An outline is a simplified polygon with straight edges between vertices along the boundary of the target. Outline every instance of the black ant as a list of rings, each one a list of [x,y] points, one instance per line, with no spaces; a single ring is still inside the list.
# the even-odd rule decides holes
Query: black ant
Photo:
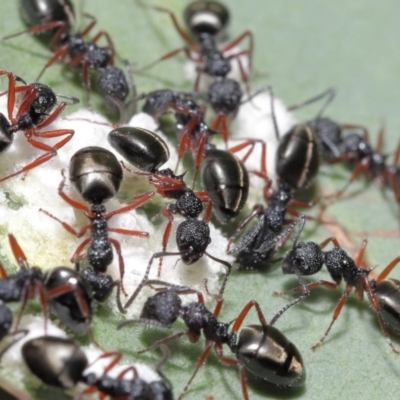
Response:
[[[282,266],[283,274],[296,274],[301,286],[295,291],[302,291],[302,295],[290,302],[277,313],[271,321],[271,324],[275,323],[280,316],[291,307],[300,302],[310,295],[310,290],[322,285],[330,289],[337,288],[343,278],[347,286],[334,311],[333,319],[325,333],[318,343],[312,347],[314,351],[323,343],[340,313],[351,291],[355,289],[357,298],[362,301],[364,290],[367,294],[370,304],[376,313],[383,333],[393,351],[398,354],[389,337],[385,324],[398,330],[399,320],[397,311],[399,307],[399,288],[398,281],[385,278],[400,261],[400,257],[394,258],[376,279],[370,279],[370,274],[373,268],[366,268],[363,259],[368,240],[363,241],[356,259],[351,258],[340,246],[336,238],[331,236],[320,244],[312,242],[297,242],[305,224],[305,216],[299,217],[300,225],[292,248],[284,258]],[[307,284],[303,281],[303,276],[313,275],[319,272],[324,264],[325,264],[334,282],[322,280]],[[321,250],[331,242],[335,247],[328,251]]]
[[[244,69],[240,57],[247,54],[250,70],[252,66],[253,36],[250,31],[246,31],[237,38],[226,45],[221,50],[217,47],[219,39],[229,21],[229,10],[222,4],[215,1],[207,1],[199,0],[188,5],[184,12],[184,19],[189,30],[194,39],[194,42],[179,24],[175,15],[165,7],[152,7],[156,10],[167,13],[171,18],[175,28],[187,46],[168,53],[149,65],[141,69],[141,71],[148,69],[159,62],[171,58],[184,50],[187,57],[198,64],[195,86],[195,92],[199,89],[200,77],[203,72],[216,80],[209,85],[206,100],[217,114],[211,126],[212,130],[217,131],[220,126],[225,143],[228,135],[226,120],[227,116],[235,116],[241,103],[242,91],[239,83],[235,80],[227,77],[232,68],[231,60],[236,58],[239,66],[241,78],[245,84],[248,92],[248,76]],[[246,38],[249,38],[249,48],[228,56],[224,55]]]
[[[45,314],[45,330],[47,325],[47,316],[48,306],[53,310],[60,320],[73,331],[81,334],[88,330],[92,341],[97,345],[90,328],[93,310],[93,300],[104,301],[110,294],[114,286],[119,287],[119,281],[114,282],[110,276],[94,277],[88,268],[81,272],[65,267],[58,267],[45,274],[37,267],[30,267],[25,255],[14,236],[9,234],[10,247],[20,268],[16,274],[8,275],[0,263],[0,312],[2,324],[0,326],[1,338],[7,335],[27,334],[27,330],[18,330],[19,323],[26,305],[29,300],[39,297],[41,306]],[[21,305],[14,332],[9,334],[12,319],[12,315],[6,304],[11,302],[19,302]],[[22,337],[20,337],[7,346],[1,353],[2,354],[17,341]],[[122,311],[122,306],[118,294],[117,304]]]
[[[294,198],[296,190],[306,188],[311,184],[319,169],[319,152],[317,136],[310,126],[303,124],[296,125],[281,138],[275,115],[273,93],[271,88],[271,112],[274,129],[279,142],[276,158],[276,171],[278,176],[277,189],[271,189],[272,183],[267,176],[256,174],[266,181],[264,189],[264,197],[267,203],[267,208],[260,204],[255,205],[251,214],[245,218],[229,241],[227,249],[228,254],[236,254],[236,262],[241,270],[265,269],[270,267],[276,260],[271,260],[277,249],[277,244],[283,239],[288,237],[294,226],[284,228],[287,223],[286,213],[298,217],[298,212],[288,207],[312,208],[319,200],[319,198],[309,203],[300,202]],[[310,100],[306,104],[313,102],[325,97],[329,98],[319,113],[319,116],[332,100],[335,94],[334,89],[330,89]],[[246,232],[240,243],[231,250],[231,245],[242,231],[255,217],[259,218],[257,224]],[[292,109],[298,108],[300,106],[293,106]]]
[[[89,105],[91,71],[97,71],[97,90],[106,102],[107,106],[113,110],[118,109],[121,121],[125,121],[131,116],[126,114],[128,103],[125,103],[130,90],[135,91],[132,75],[129,84],[122,69],[114,66],[115,49],[110,35],[104,31],[99,31],[88,43],[84,39],[96,24],[96,19],[87,13],[83,15],[91,21],[84,29],[73,35],[71,30],[75,22],[74,8],[70,1],[35,0],[22,2],[22,14],[26,23],[30,28],[25,31],[3,37],[2,40],[10,39],[25,33],[34,34],[43,34],[54,54],[45,65],[38,76],[37,81],[41,78],[46,69],[54,64],[58,59],[66,63],[72,68],[79,69],[82,74],[83,84],[87,92],[87,101]],[[96,44],[103,36],[106,40],[107,46],[102,48]],[[131,76],[131,71],[127,65],[128,72]]]
[[[145,302],[139,319],[126,321],[120,324],[117,329],[136,323],[169,328],[180,317],[188,328],[158,341],[149,348],[138,352],[140,354],[176,340],[186,334],[192,343],[199,341],[202,332],[206,340],[205,348],[196,364],[196,368],[179,397],[180,400],[185,394],[200,368],[204,365],[213,346],[218,357],[222,363],[237,367],[239,371],[243,397],[249,400],[245,372],[278,386],[298,387],[304,384],[306,375],[300,352],[281,332],[267,323],[258,303],[253,300],[248,302],[233,322],[225,323],[218,321],[218,317],[223,305],[223,301],[220,297],[213,313],[205,307],[202,293],[184,286],[178,286],[156,280],[147,280],[148,270],[143,280],[125,307],[129,306],[142,288],[146,285],[162,285],[164,288]],[[248,312],[255,306],[260,325],[246,326],[238,333]],[[197,295],[198,301],[183,306],[180,295],[193,293]],[[225,343],[236,357],[235,359],[224,356],[222,347]],[[153,257],[159,257],[156,253]],[[229,333],[229,327],[233,325]]]
[[[132,366],[125,368],[115,379],[106,374],[115,367],[122,358],[122,354],[115,352],[102,354],[90,364],[85,354],[81,348],[69,339],[51,336],[42,336],[27,341],[22,348],[22,356],[30,371],[41,380],[48,385],[66,389],[74,388],[80,381],[88,386],[77,398],[81,399],[85,396],[98,392],[103,397],[108,396],[112,399],[117,399],[172,400],[172,391],[169,385],[160,380],[147,383],[139,377],[136,368]],[[104,370],[103,375],[98,378],[94,372],[85,374],[85,370],[100,359],[112,358],[109,364]],[[123,377],[131,371],[135,377],[128,379]]]
[[[212,256],[205,251],[211,241],[208,223],[211,217],[212,204],[206,192],[195,192],[186,186],[183,180],[183,176],[177,176],[169,168],[163,169],[158,169],[169,157],[168,147],[162,139],[154,133],[143,128],[122,127],[109,132],[108,139],[111,145],[132,164],[143,171],[141,174],[149,175],[149,181],[160,195],[167,198],[176,200],[175,203],[162,208],[160,214],[168,219],[163,238],[163,249],[162,253],[166,256],[180,255],[183,262],[189,265],[198,261],[204,254],[225,266],[228,270],[223,284],[224,288],[231,269],[230,264]],[[168,253],[166,249],[172,226],[174,213],[182,216],[187,219],[177,226],[176,238],[178,252]],[[208,204],[203,220],[198,219],[203,210],[203,202],[207,202]],[[158,276],[161,274],[162,257],[160,257]]]
[[[243,163],[229,151],[219,150],[209,143],[210,137],[216,133],[205,122],[203,109],[192,99],[171,90],[161,90],[144,95],[147,99],[143,107],[143,111],[155,117],[168,110],[174,111],[180,144],[178,151],[178,164],[187,148],[194,154],[194,169],[193,188],[200,168],[203,185],[213,205],[213,210],[218,220],[223,223],[229,222],[236,218],[246,203],[249,189],[249,178],[248,173]],[[265,176],[266,171],[261,171],[260,175]]]
[[[107,150],[99,147],[87,147],[78,151],[72,156],[69,167],[69,177],[83,199],[92,204],[90,208],[68,196],[64,191],[66,177],[62,170],[63,178],[59,186],[58,193],[68,204],[77,209],[84,211],[90,222],[78,231],[41,208],[40,211],[61,223],[67,231],[79,238],[83,236],[90,228],[91,236],[80,244],[71,258],[71,263],[77,263],[82,257],[81,252],[88,246],[87,255],[88,261],[96,273],[104,273],[113,260],[112,245],[118,254],[121,286],[121,290],[126,294],[123,284],[124,268],[124,262],[122,257],[120,243],[116,240],[108,237],[108,232],[114,232],[126,235],[148,237],[148,232],[108,227],[107,221],[115,215],[130,211],[144,204],[154,196],[154,192],[149,192],[136,197],[132,204],[107,213],[104,203],[114,197],[118,191],[122,180],[122,168],[115,156]]]
[[[0,76],[7,75],[8,79],[7,104],[8,121],[4,114],[0,114],[0,152],[5,152],[11,145],[14,139],[14,134],[18,131],[23,131],[28,143],[35,148],[45,151],[45,154],[40,156],[30,163],[19,170],[8,175],[0,179],[0,183],[19,174],[26,173],[30,170],[46,162],[56,155],[58,150],[71,140],[75,131],[68,129],[62,129],[39,132],[38,131],[54,122],[67,105],[77,104],[79,101],[75,98],[54,93],[50,87],[39,83],[26,84],[21,78],[17,77],[12,73],[4,70],[0,70]],[[35,139],[37,138],[56,138],[63,137],[60,141],[51,146]],[[20,95],[18,110],[14,118],[13,114],[16,102],[16,95]],[[62,102],[58,104],[57,97],[66,98],[70,102]],[[25,85],[16,86],[16,81],[21,81]]]
[[[400,202],[399,168],[397,165],[400,160],[400,143],[395,151],[395,153],[393,165],[388,165],[387,161],[388,155],[381,152],[383,144],[384,134],[384,130],[380,130],[375,148],[370,145],[368,131],[363,126],[347,124],[339,124],[327,118],[324,118],[310,121],[306,124],[315,131],[320,143],[323,159],[329,163],[350,162],[354,167],[353,173],[345,186],[334,195],[334,197],[340,197],[354,180],[363,172],[368,179],[375,179],[381,187],[386,184],[390,186],[394,192],[396,201]],[[351,131],[353,132],[343,137],[343,131]],[[362,132],[356,134],[354,130]]]

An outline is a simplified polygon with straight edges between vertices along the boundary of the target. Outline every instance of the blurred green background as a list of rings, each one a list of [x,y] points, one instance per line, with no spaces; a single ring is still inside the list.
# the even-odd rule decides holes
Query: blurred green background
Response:
[[[232,0],[226,3],[231,11],[231,22],[228,33],[230,40],[249,28],[255,35],[254,63],[255,72],[250,86],[255,89],[266,83],[272,84],[277,96],[290,105],[313,96],[334,85],[340,92],[326,114],[338,121],[366,125],[373,144],[383,122],[386,129],[385,151],[392,152],[399,141],[400,124],[399,103],[400,53],[398,49],[400,4],[397,0],[331,1],[291,0],[286,2],[259,0],[247,1]],[[323,335],[342,290],[329,291],[319,288],[301,305],[292,309],[280,319],[277,325],[302,352],[308,375],[305,388],[295,391],[282,391],[271,388],[261,391],[249,384],[250,398],[353,399],[393,398],[400,390],[397,386],[400,376],[400,358],[391,351],[382,334],[376,317],[366,301],[360,303],[352,295],[323,347],[314,352],[309,348]],[[357,248],[364,236],[368,238],[367,260],[379,271],[400,253],[399,210],[390,191],[383,191],[361,178],[348,190],[353,196],[337,202],[328,208],[326,216],[337,221],[347,229],[354,244]],[[132,0],[85,0],[84,11],[96,16],[98,23],[95,29],[109,32],[120,56],[142,66],[168,51],[182,46],[182,42],[166,15],[143,9]],[[296,278],[281,275],[280,268],[265,274],[233,274],[227,289],[221,320],[228,321],[234,319],[248,300],[254,299],[260,302],[268,320],[289,300],[273,296],[275,290],[285,290],[296,285]],[[24,36],[0,45],[0,68],[9,70],[29,81],[33,81],[50,54],[46,47],[35,38]],[[124,351],[128,361],[135,359],[134,351],[145,347],[166,334],[153,329],[145,331],[140,327],[114,332],[114,327],[119,318],[102,306],[95,328],[96,337],[110,349]],[[237,370],[219,364],[213,354],[191,386],[186,398],[201,399],[211,395],[216,399],[242,399]],[[172,356],[164,370],[173,383],[176,398],[189,377],[202,350],[202,344],[192,345],[184,338],[171,346]],[[192,84],[182,79],[184,56],[162,63],[150,72],[136,78],[139,93],[167,87],[189,90]],[[84,91],[78,78],[59,62],[45,73],[43,81],[57,91],[84,99]],[[18,13],[17,0],[3,0],[1,5],[0,36],[24,29]],[[328,191],[341,186],[349,175],[348,168],[339,166],[323,168],[317,183],[318,190]],[[305,238],[319,242],[333,234],[326,229],[310,223]],[[187,1],[163,0],[162,5],[171,8],[180,18]],[[296,114],[299,120],[313,118],[317,107],[307,108]],[[153,352],[139,358],[152,366],[156,363],[160,354]],[[103,110],[101,99],[93,95],[95,109]],[[329,279],[328,274],[323,270],[317,279]],[[255,322],[257,317],[249,314],[248,323]],[[400,277],[400,269],[392,272],[392,277]],[[395,346],[400,347],[400,340],[393,338]],[[3,91],[7,83],[3,77],[1,82]],[[55,396],[53,391],[47,397]]]

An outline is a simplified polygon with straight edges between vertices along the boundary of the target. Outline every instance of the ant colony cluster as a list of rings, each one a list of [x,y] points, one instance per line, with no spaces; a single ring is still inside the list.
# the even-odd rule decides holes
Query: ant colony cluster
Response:
[[[355,257],[343,248],[353,247],[343,223],[326,219],[326,208],[350,192],[349,186],[363,175],[391,194],[385,201],[400,204],[400,142],[389,155],[383,152],[383,129],[374,148],[370,143],[367,129],[359,125],[338,123],[324,116],[327,108],[337,95],[334,87],[288,108],[276,96],[271,84],[251,89],[256,39],[249,29],[230,41],[224,39],[231,14],[225,4],[210,0],[197,0],[187,4],[183,15],[184,27],[171,9],[141,1],[125,6],[162,20],[163,29],[174,28],[183,43],[145,66],[123,59],[110,32],[96,29],[96,16],[75,11],[73,0],[19,0],[18,6],[26,28],[18,32],[3,32],[0,43],[5,48],[18,39],[23,47],[37,41],[49,54],[31,84],[15,70],[0,69],[3,88],[0,97],[0,209],[2,232],[0,242],[4,263],[0,263],[0,397],[30,400],[43,390],[59,390],[80,399],[93,398],[166,400],[215,396],[212,385],[202,389],[195,382],[213,349],[220,363],[237,369],[237,398],[252,399],[258,390],[267,395],[303,397],[305,384],[312,386],[316,371],[306,378],[312,356],[300,342],[292,343],[293,329],[278,328],[276,323],[291,317],[319,285],[339,293],[331,322],[312,350],[326,342],[332,329],[353,289],[359,301],[366,297],[393,358],[400,352],[392,336],[400,334],[400,281],[388,276],[400,263],[400,256],[393,258],[379,274],[366,262],[366,238]],[[145,90],[136,82],[181,53],[187,59],[180,72],[192,81],[186,91],[152,81],[152,90]],[[339,162],[351,167],[351,173],[338,191],[327,195],[314,184],[323,164],[327,175]],[[80,98],[52,89],[47,70],[59,63],[65,63],[64,88],[73,87],[74,75],[83,86]],[[171,365],[187,343],[197,346],[197,357],[190,367],[179,365],[186,382]],[[287,291],[268,293],[267,280],[276,290],[280,264],[284,275],[295,274],[299,285]],[[292,112],[312,104],[318,105],[318,113],[304,122],[297,122]],[[309,241],[308,220],[330,232],[319,242]],[[94,92],[102,100],[104,115],[93,111]],[[322,273],[324,265],[328,272],[318,280],[308,281],[305,277]],[[282,300],[282,305],[274,311],[269,308]],[[232,312],[230,321],[219,314]],[[144,327],[153,329],[142,335]]]

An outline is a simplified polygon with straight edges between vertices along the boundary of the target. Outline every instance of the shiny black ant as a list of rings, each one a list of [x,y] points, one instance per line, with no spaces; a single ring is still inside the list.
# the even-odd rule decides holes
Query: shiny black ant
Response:
[[[213,211],[219,221],[225,224],[237,217],[247,200],[249,188],[249,177],[246,169],[242,162],[229,151],[219,150],[209,143],[210,137],[216,133],[205,122],[203,109],[193,100],[179,93],[169,90],[160,90],[145,95],[146,101],[142,110],[156,118],[164,112],[170,110],[174,111],[180,144],[178,151],[178,164],[187,148],[194,154],[194,170],[193,187],[196,181],[199,169],[201,170],[203,185],[213,205]]]
[[[7,102],[8,121],[5,115],[0,113],[0,153],[7,151],[14,139],[14,134],[18,131],[23,131],[28,143],[35,148],[45,151],[45,153],[37,158],[33,161],[16,172],[14,172],[0,179],[0,183],[19,174],[26,173],[30,170],[46,162],[56,155],[58,150],[70,141],[74,134],[74,131],[70,129],[61,129],[42,132],[37,132],[41,129],[46,127],[56,120],[67,105],[78,104],[78,99],[71,97],[54,93],[50,87],[39,83],[26,84],[21,78],[17,77],[12,73],[4,70],[0,70],[0,76],[7,75],[8,79]],[[53,145],[49,145],[35,139],[38,138],[58,138],[63,137],[61,140]],[[20,96],[18,109],[15,117],[13,116],[17,95]],[[58,104],[57,98],[66,98],[68,102],[62,102]],[[16,86],[16,81],[24,82],[22,86]]]
[[[87,254],[88,261],[96,273],[104,274],[113,260],[112,245],[118,254],[121,286],[121,290],[126,294],[123,284],[124,269],[124,262],[122,257],[120,243],[116,240],[108,237],[108,232],[114,232],[126,235],[148,237],[148,232],[108,227],[108,220],[115,215],[131,211],[147,202],[154,196],[154,192],[149,192],[136,197],[131,205],[106,213],[105,202],[116,196],[122,180],[122,168],[115,156],[108,150],[98,147],[87,147],[78,151],[72,156],[69,167],[69,176],[74,185],[85,201],[92,203],[90,208],[68,196],[64,191],[66,177],[63,170],[63,178],[59,186],[58,193],[68,204],[77,209],[84,211],[90,222],[77,231],[72,227],[43,209],[39,210],[59,222],[69,232],[79,238],[83,236],[89,229],[92,235],[83,241],[76,250],[71,259],[72,264],[81,261],[83,248],[88,247]]]
[[[346,283],[346,287],[334,311],[333,319],[325,333],[318,343],[312,347],[314,351],[323,343],[340,313],[351,291],[355,289],[357,298],[362,301],[364,292],[366,292],[371,306],[377,314],[381,329],[391,348],[396,353],[400,353],[394,348],[387,331],[385,324],[397,332],[400,324],[398,311],[399,307],[399,281],[392,279],[385,279],[394,267],[400,263],[400,256],[391,261],[376,279],[370,279],[370,275],[373,268],[367,268],[363,259],[368,240],[363,241],[356,259],[351,258],[342,248],[335,237],[331,237],[319,244],[312,242],[298,242],[301,233],[305,224],[305,217],[301,215],[299,229],[296,235],[292,249],[284,257],[282,268],[283,274],[296,274],[301,286],[293,290],[302,292],[301,296],[293,300],[280,310],[271,320],[271,324],[275,323],[280,316],[291,307],[300,302],[310,295],[311,290],[321,285],[331,289],[337,288],[343,279]],[[325,264],[334,282],[322,280],[307,284],[303,281],[303,276],[313,275],[319,272]],[[327,251],[322,251],[330,243],[334,244],[334,249]]]
[[[168,14],[172,20],[175,28],[187,46],[173,51],[166,54],[154,62],[141,69],[141,71],[148,69],[159,62],[170,58],[184,51],[188,58],[198,64],[194,91],[198,91],[201,74],[205,73],[216,80],[208,86],[206,100],[217,114],[211,126],[212,130],[217,131],[220,126],[225,143],[228,135],[226,120],[227,117],[236,115],[241,103],[242,91],[239,83],[235,80],[227,77],[232,68],[231,59],[237,59],[242,80],[245,84],[248,92],[248,76],[239,57],[246,55],[249,61],[249,70],[252,66],[253,36],[250,31],[246,31],[237,38],[219,49],[218,45],[219,39],[229,21],[229,10],[222,4],[215,1],[207,1],[199,0],[188,5],[184,12],[184,18],[193,40],[179,24],[175,15],[165,7],[152,7],[157,10]],[[226,56],[225,54],[247,38],[249,39],[249,49]]]
[[[163,286],[158,293],[146,300],[141,313],[139,319],[126,321],[120,324],[117,329],[133,324],[138,323],[168,328],[180,317],[188,328],[158,341],[149,348],[138,352],[140,354],[176,340],[186,334],[192,343],[199,341],[202,332],[206,340],[205,349],[196,364],[196,368],[179,397],[180,400],[185,394],[200,368],[204,365],[213,346],[221,362],[228,365],[236,366],[239,370],[243,399],[249,399],[246,380],[245,371],[258,378],[278,386],[297,387],[305,383],[306,374],[301,355],[295,346],[276,328],[268,325],[258,303],[252,300],[244,307],[235,320],[229,323],[223,323],[217,320],[224,303],[220,296],[213,313],[205,307],[202,293],[184,286],[179,286],[156,280],[147,280],[148,273],[124,308],[128,308],[144,285],[159,285]],[[238,333],[248,313],[255,306],[260,325],[246,326]],[[196,294],[199,300],[183,306],[180,296],[184,294]],[[236,357],[235,359],[224,356],[222,347],[225,343]],[[229,327],[233,325],[229,333]]]
[[[54,54],[44,66],[36,80],[40,79],[47,68],[51,66],[58,60],[65,62],[72,68],[77,69],[82,73],[83,84],[87,92],[87,101],[89,105],[91,71],[97,71],[97,90],[104,99],[111,110],[118,109],[121,121],[126,121],[130,116],[127,109],[129,104],[125,102],[129,94],[130,90],[135,91],[134,85],[129,65],[127,67],[130,82],[128,82],[122,70],[114,65],[115,50],[113,42],[109,34],[104,31],[100,31],[88,42],[84,39],[90,32],[96,24],[96,19],[87,13],[83,15],[91,21],[84,29],[74,34],[70,31],[75,23],[75,17],[73,5],[69,0],[64,1],[42,0],[34,0],[32,1],[23,1],[21,5],[23,18],[30,28],[25,31],[3,37],[2,40],[10,39],[25,33],[34,34],[41,34],[49,43],[49,47]],[[107,47],[101,47],[96,44],[101,38],[106,38]]]
[[[93,343],[97,344],[92,334],[90,327],[93,311],[93,300],[104,301],[111,293],[114,286],[118,288],[117,302],[119,309],[123,311],[119,296],[119,281],[114,282],[111,276],[95,276],[88,267],[81,272],[67,267],[58,267],[44,274],[38,267],[30,267],[25,255],[14,236],[9,234],[10,247],[21,270],[14,274],[8,275],[0,263],[0,311],[1,319],[0,330],[0,339],[5,336],[26,335],[27,331],[18,328],[23,312],[29,300],[39,297],[41,306],[45,315],[45,328],[46,330],[48,306],[56,314],[61,321],[73,331],[80,334],[88,331]],[[6,304],[11,302],[17,302],[21,304],[14,331],[9,334],[12,321],[12,315]],[[1,355],[17,341],[23,337],[21,336],[8,345],[2,350]]]
[[[108,372],[114,368],[122,358],[122,354],[115,352],[102,354],[90,364],[85,354],[81,348],[69,339],[51,336],[42,336],[27,341],[22,348],[22,356],[30,371],[42,381],[48,385],[64,389],[71,389],[81,382],[88,386],[77,398],[81,399],[85,396],[98,392],[102,398],[106,396],[115,399],[172,400],[172,391],[170,385],[160,380],[148,383],[139,377],[136,368],[132,366],[126,368],[115,378],[109,377]],[[106,366],[102,375],[98,378],[94,372],[85,374],[85,370],[99,360],[111,358],[110,363]],[[129,372],[133,372],[133,378],[124,378]]]
[[[294,198],[296,190],[308,187],[312,182],[318,172],[320,160],[317,136],[310,126],[303,124],[296,125],[281,138],[279,131],[274,110],[273,92],[270,88],[271,100],[271,114],[276,135],[279,140],[276,158],[276,171],[278,176],[277,189],[271,189],[272,183],[266,176],[257,174],[265,180],[264,197],[267,203],[267,208],[260,204],[255,205],[251,214],[241,223],[228,243],[227,253],[236,255],[236,262],[241,270],[257,270],[269,268],[277,260],[271,260],[281,240],[288,237],[294,226],[285,228],[287,223],[286,213],[298,217],[299,213],[289,207],[293,206],[303,208],[312,208],[319,200],[319,198],[309,203],[300,202]],[[317,101],[325,97],[329,97],[318,115],[320,115],[336,94],[332,88],[301,105]],[[257,217],[258,223],[246,232],[240,243],[231,249],[232,244],[250,222]],[[290,109],[295,109],[300,106],[294,106]]]
[[[206,192],[195,192],[186,186],[182,175],[177,176],[169,168],[159,169],[169,158],[169,152],[166,143],[156,134],[146,129],[129,127],[122,127],[111,131],[108,136],[110,144],[133,165],[144,172],[138,174],[148,175],[150,182],[161,196],[175,200],[174,203],[162,208],[160,214],[168,219],[162,242],[163,248],[162,252],[165,256],[180,255],[182,260],[185,264],[190,265],[198,261],[204,254],[225,266],[228,270],[223,286],[229,276],[231,267],[229,263],[211,256],[206,250],[211,241],[208,223],[211,217],[212,204]],[[187,219],[177,226],[176,238],[178,252],[168,253],[166,249],[171,231],[174,213],[182,216]],[[203,210],[203,202],[209,203],[202,220],[198,219]],[[163,256],[160,256],[158,276],[160,276]]]
[[[350,162],[354,167],[351,177],[343,188],[333,195],[335,197],[340,197],[347,189],[352,182],[357,179],[360,174],[364,173],[368,179],[373,179],[377,181],[380,186],[389,185],[394,192],[396,201],[400,203],[400,186],[399,184],[400,168],[397,166],[400,160],[400,143],[395,152],[393,165],[388,165],[387,160],[389,154],[382,154],[382,150],[384,135],[384,130],[380,130],[375,148],[371,146],[367,129],[363,126],[347,124],[339,124],[327,118],[324,118],[310,121],[306,124],[315,131],[320,143],[321,150],[324,161],[329,163]],[[344,131],[350,131],[353,133],[343,136]],[[353,132],[358,130],[360,133]]]

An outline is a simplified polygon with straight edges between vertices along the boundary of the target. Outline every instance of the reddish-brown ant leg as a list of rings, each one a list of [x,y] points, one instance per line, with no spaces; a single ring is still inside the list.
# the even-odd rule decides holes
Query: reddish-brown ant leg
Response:
[[[72,257],[71,258],[71,263],[76,264],[81,260],[81,254],[84,248],[87,247],[90,242],[90,240],[92,239],[88,238],[81,243],[75,251]]]
[[[6,74],[8,78],[8,90],[7,107],[7,111],[9,120],[13,123],[14,123],[13,116],[13,111],[15,103],[15,83],[14,74],[8,71],[2,70],[0,72],[0,76],[4,75]]]
[[[167,218],[168,222],[164,231],[163,239],[162,244],[162,253],[166,252],[166,250],[171,231],[173,219],[174,219],[173,215],[168,209],[164,208],[162,208],[160,212],[160,214]],[[159,264],[157,272],[157,277],[160,277],[161,273],[163,258],[164,257],[159,257]]]
[[[10,234],[8,236],[10,247],[15,258],[18,264],[21,269],[28,269],[29,265],[26,256],[23,251],[21,247],[19,245],[14,235]]]
[[[334,314],[331,322],[328,328],[323,336],[319,341],[319,342],[312,346],[312,350],[316,350],[324,341],[329,333],[334,323],[338,317],[343,307],[346,302],[349,295],[352,289],[352,285],[346,285],[346,286],[345,290],[340,299],[334,311]]]
[[[125,269],[124,262],[122,255],[121,247],[120,243],[117,240],[109,238],[110,242],[113,244],[115,249],[117,253],[119,265],[120,275],[120,284],[121,290],[126,297],[128,295],[124,287],[123,281]]]
[[[199,370],[204,364],[208,357],[213,345],[212,341],[207,340],[205,346],[205,348],[203,352],[199,358],[196,364],[196,367],[192,375],[186,384],[183,390],[180,395],[179,394],[178,400],[182,399],[187,390],[197,374]]]
[[[342,248],[341,247],[339,243],[335,237],[332,237],[328,238],[320,243],[321,250],[322,249],[328,245],[329,243],[333,243],[334,246],[338,248]]]
[[[188,45],[191,49],[195,50],[196,46],[196,45],[185,31],[180,25],[174,13],[169,10],[169,9],[163,7],[159,7],[157,6],[152,8],[158,11],[163,12],[164,12],[168,14],[172,20],[173,24],[179,35]]]
[[[45,210],[40,208],[39,211],[45,214],[58,222],[62,225],[64,229],[78,238],[79,238],[83,237],[90,227],[90,223],[84,226],[78,231],[76,230],[67,223],[61,220],[52,214]]]
[[[156,193],[151,191],[137,197],[133,203],[119,209],[104,214],[104,218],[108,220],[109,219],[115,215],[124,213],[135,209],[141,206],[149,201],[155,194]]]
[[[197,181],[198,173],[201,163],[204,157],[204,150],[206,143],[207,145],[208,138],[206,133],[201,136],[199,143],[198,144],[198,145],[194,168],[194,175],[192,185],[192,189],[194,189],[196,181]]]
[[[61,60],[65,59],[65,58],[68,53],[68,48],[67,46],[63,46],[61,47],[55,51],[54,55],[49,59],[40,72],[35,81],[39,81],[43,75],[47,68],[48,68],[54,64],[57,60]]]
[[[400,263],[400,256],[398,257],[397,257],[388,264],[385,268],[379,275],[375,281],[376,281],[376,284],[378,284],[384,280],[394,268],[396,265]]]
[[[366,247],[368,243],[366,239],[364,239],[361,244],[359,252],[356,258],[355,263],[357,266],[362,264],[363,263],[363,259]]]
[[[249,397],[247,387],[247,382],[245,374],[244,368],[241,363],[237,360],[227,357],[223,355],[223,349],[221,345],[215,343],[214,348],[214,349],[220,361],[225,364],[229,366],[235,366],[238,368],[239,372],[241,385],[242,389],[243,399],[245,400],[249,400]]]
[[[0,278],[2,279],[6,279],[8,276],[3,265],[0,262]]]
[[[267,323],[267,322],[260,307],[258,302],[251,300],[246,304],[237,318],[232,328],[232,332],[236,333],[240,328],[244,320],[251,308],[255,307],[256,309],[257,315],[261,325],[266,327]]]
[[[267,172],[266,159],[266,153],[267,147],[266,143],[262,140],[258,139],[248,139],[240,144],[227,150],[233,154],[240,151],[250,146],[250,148],[245,155],[241,158],[242,163],[245,163],[253,151],[256,143],[261,143],[261,147],[260,168],[260,173],[257,173],[257,171],[251,171],[258,176],[268,180]]]
[[[211,130],[213,131],[220,132],[222,136],[224,142],[227,147],[228,135],[228,131],[226,121],[226,116],[221,112],[219,112],[215,118],[211,125]],[[221,125],[221,131],[218,130]]]
[[[235,39],[222,48],[222,52],[224,53],[236,46],[247,37],[249,40],[248,54],[249,64],[249,69],[251,72],[252,66],[253,46],[253,36],[252,32],[248,31],[245,31],[239,36]]]

